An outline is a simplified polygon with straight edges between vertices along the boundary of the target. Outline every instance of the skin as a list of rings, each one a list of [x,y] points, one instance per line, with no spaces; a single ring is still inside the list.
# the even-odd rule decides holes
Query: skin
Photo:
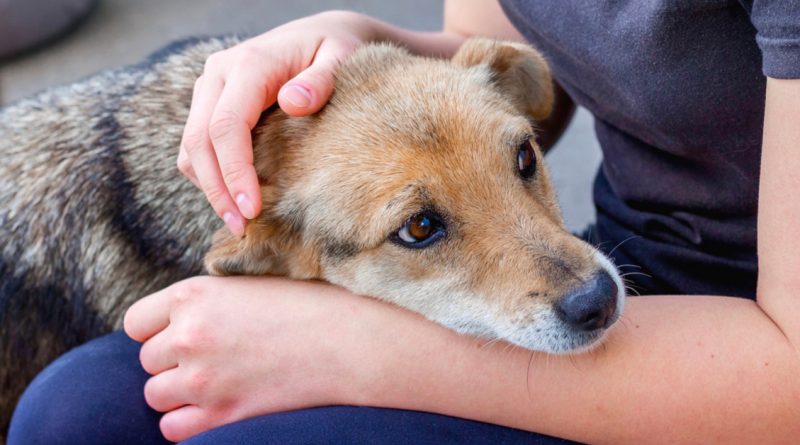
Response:
[[[795,195],[800,185],[800,80],[767,80],[758,227],[759,279],[757,301],[719,296],[659,296],[628,299],[622,320],[601,348],[581,355],[565,357],[534,353],[453,333],[410,312],[321,283],[247,277],[194,277],[140,300],[126,314],[125,329],[132,338],[144,342],[140,361],[153,376],[145,387],[148,404],[165,413],[160,426],[166,438],[177,441],[222,424],[247,417],[291,409],[332,404],[350,404],[415,409],[480,420],[593,443],[794,443],[800,435],[800,310],[800,252],[800,202]],[[444,32],[431,34],[410,33],[366,18],[353,18],[353,31],[407,43],[413,49],[447,55],[465,33],[508,37],[512,32],[495,2],[476,2],[457,10],[448,2]],[[220,190],[227,190],[227,202],[219,191],[211,200],[221,215],[237,211],[231,197],[248,190],[248,174],[219,174],[227,168],[246,164],[246,127],[240,126],[239,139],[193,139],[205,148],[187,149],[180,166],[200,185],[215,181]],[[192,123],[208,122],[217,92],[197,88]],[[305,114],[325,101],[325,89],[312,93],[312,104],[300,111],[279,100],[288,113]],[[200,170],[213,164],[214,146],[219,164],[217,175]],[[235,91],[250,91],[257,83],[243,81]],[[317,71],[321,85],[328,78],[323,69]],[[195,176],[186,164],[189,155]],[[310,77],[292,80],[311,83]]]

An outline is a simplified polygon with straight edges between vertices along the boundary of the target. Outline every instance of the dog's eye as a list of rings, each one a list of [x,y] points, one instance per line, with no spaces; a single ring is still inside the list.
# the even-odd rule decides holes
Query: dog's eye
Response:
[[[404,224],[393,236],[393,240],[404,247],[417,248],[423,248],[428,246],[440,239],[446,234],[443,223],[437,216],[429,212],[423,212],[410,217]]]
[[[528,179],[532,177],[536,170],[536,158],[534,150],[531,144],[530,139],[526,139],[520,146],[517,155],[518,169],[523,179]]]

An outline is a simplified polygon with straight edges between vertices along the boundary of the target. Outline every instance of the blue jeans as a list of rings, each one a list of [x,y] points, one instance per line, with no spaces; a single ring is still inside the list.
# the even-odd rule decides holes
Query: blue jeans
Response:
[[[139,344],[131,340],[120,331],[92,341],[65,354],[38,375],[25,392],[14,412],[7,445],[109,444],[124,445],[168,444],[157,428],[160,415],[146,405],[143,395],[143,387],[148,377],[138,363]],[[220,427],[189,439],[184,444],[388,444],[568,444],[572,442],[510,428],[435,414],[412,411],[361,407],[335,406],[287,412],[253,418]]]

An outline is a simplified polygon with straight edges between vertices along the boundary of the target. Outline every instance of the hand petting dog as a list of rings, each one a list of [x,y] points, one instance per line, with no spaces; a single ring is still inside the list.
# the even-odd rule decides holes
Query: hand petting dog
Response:
[[[333,90],[336,70],[343,60],[364,44],[376,41],[405,41],[410,51],[421,55],[450,57],[466,38],[454,33],[441,33],[432,41],[428,39],[422,42],[416,34],[373,19],[367,16],[346,11],[329,11],[287,23],[241,44],[214,54],[208,59],[202,76],[197,80],[177,162],[179,170],[205,193],[212,206],[231,232],[239,236],[244,233],[245,220],[255,218],[261,210],[261,193],[253,163],[253,146],[251,132],[263,111],[277,101],[283,111],[290,116],[300,117],[316,113],[325,106]]]
[[[234,235],[243,235],[245,219],[254,219],[261,211],[261,194],[253,161],[251,130],[255,127],[262,112],[277,100],[283,111],[292,116],[305,116],[319,111],[327,102],[333,90],[335,72],[342,60],[369,40],[368,30],[356,19],[357,15],[347,12],[328,12],[285,24],[235,47],[213,54],[207,61],[203,74],[196,82],[190,113],[186,125],[177,162],[179,170],[205,192],[211,205]]]

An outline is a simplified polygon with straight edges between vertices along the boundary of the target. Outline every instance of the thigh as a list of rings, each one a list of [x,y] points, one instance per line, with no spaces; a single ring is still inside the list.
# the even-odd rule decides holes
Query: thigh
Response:
[[[160,415],[146,405],[143,394],[143,388],[148,376],[140,366],[138,360],[139,344],[131,340],[123,333],[118,332],[94,340],[70,351],[55,361],[38,375],[26,390],[18,404],[12,419],[7,445],[64,444],[169,444],[161,435],[158,426]]]
[[[388,445],[399,444],[511,444],[561,445],[574,443],[564,440],[505,427],[441,415],[412,411],[378,408],[336,406],[301,410],[264,416],[238,422],[209,431],[185,441],[183,445],[207,445],[224,443],[249,444],[374,444]]]
[[[44,370],[30,385],[21,399],[13,416],[7,445],[26,444],[167,444],[158,429],[159,414],[147,406],[143,396],[143,388],[148,376],[141,368],[138,361],[140,345],[119,332],[92,341],[67,353]],[[526,444],[549,445],[573,443],[551,437],[490,424],[423,412],[377,408],[336,406],[301,410],[258,417],[223,426],[191,438],[184,443],[194,445],[229,443],[243,444],[335,444],[352,443],[409,444]]]

